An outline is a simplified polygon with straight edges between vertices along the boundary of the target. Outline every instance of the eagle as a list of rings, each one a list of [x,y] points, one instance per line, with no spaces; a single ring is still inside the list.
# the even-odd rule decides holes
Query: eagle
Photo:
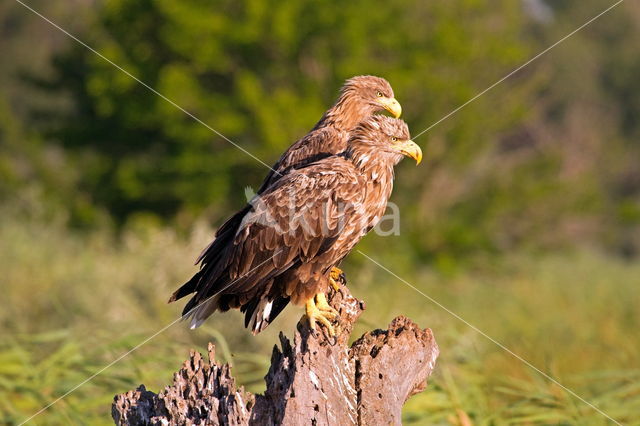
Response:
[[[273,166],[257,192],[258,196],[291,170],[328,156],[337,154],[345,150],[350,133],[357,124],[373,114],[386,110],[398,118],[402,112],[401,104],[395,99],[393,90],[388,81],[383,78],[369,75],[351,77],[344,84],[334,105],[326,111],[310,132],[290,146]],[[220,253],[234,238],[243,219],[253,206],[249,203],[219,227],[212,242],[202,252],[196,261],[201,267],[201,271],[182,287],[175,297],[179,298],[195,292],[201,280],[206,279],[203,272],[218,262]],[[332,270],[331,281],[334,288],[338,288],[336,281],[342,276],[342,271],[337,267]]]
[[[315,330],[317,322],[324,325],[331,336],[335,334],[331,321],[336,318],[336,311],[327,304],[325,294],[330,284],[331,269],[339,264],[365,234],[374,227],[383,215],[393,187],[394,167],[405,155],[421,162],[422,151],[411,139],[406,123],[398,119],[380,115],[371,115],[351,131],[345,151],[293,169],[265,189],[244,215],[235,235],[219,248],[215,258],[200,269],[195,287],[188,282],[184,285],[195,292],[184,308],[183,315],[191,318],[191,327],[195,328],[204,322],[213,312],[239,308],[245,315],[245,325],[255,334],[265,329],[290,302],[305,306],[305,313],[310,327]],[[180,287],[169,301],[173,301],[187,294]]]

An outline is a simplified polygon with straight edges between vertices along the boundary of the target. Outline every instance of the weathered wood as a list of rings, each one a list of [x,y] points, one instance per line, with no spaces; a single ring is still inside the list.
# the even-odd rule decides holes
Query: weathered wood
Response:
[[[147,391],[143,384],[135,390],[116,396],[112,408],[112,417],[118,425],[142,425],[150,424],[157,425],[178,424],[247,425],[255,399],[253,395],[236,386],[235,380],[230,374],[230,366],[215,364],[215,349],[213,344],[209,343],[209,362],[205,361],[199,353],[192,350],[189,357],[178,372],[174,373],[173,384],[157,394]]]
[[[387,330],[378,330],[365,334],[353,344],[350,350],[350,358],[355,361],[356,377],[356,387],[358,391],[358,424],[368,425],[387,424],[401,424],[401,408],[409,397],[424,390],[426,386],[426,379],[432,374],[439,351],[433,335],[430,329],[422,330],[408,318],[401,316],[394,319]]]
[[[329,295],[329,303],[340,312],[340,327],[337,338],[329,338],[321,327],[314,333],[303,323],[299,323],[292,342],[280,333],[280,347],[274,346],[269,372],[265,378],[267,386],[264,395],[254,395],[237,386],[228,366],[216,364],[213,344],[209,344],[209,362],[205,361],[199,353],[192,351],[189,358],[175,375],[173,384],[157,394],[146,390],[143,384],[135,390],[116,396],[112,407],[112,416],[118,425],[164,424],[251,425],[279,424],[346,425],[401,424],[401,408],[409,397],[423,390],[435,366],[438,348],[430,329],[422,330],[408,318],[400,316],[394,319],[387,330],[375,330],[364,335],[349,348],[348,343],[354,324],[364,308],[364,303],[354,298],[345,286]]]

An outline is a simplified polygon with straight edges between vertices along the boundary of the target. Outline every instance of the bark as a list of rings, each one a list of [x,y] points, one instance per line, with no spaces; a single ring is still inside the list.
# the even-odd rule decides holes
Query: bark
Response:
[[[292,342],[280,333],[280,347],[274,346],[270,368],[265,378],[267,387],[264,395],[254,395],[237,386],[228,366],[216,364],[214,346],[209,344],[208,362],[197,352],[191,351],[189,358],[174,376],[173,384],[157,394],[149,391],[142,385],[136,389],[116,396],[112,406],[112,417],[118,425],[160,425],[177,424],[236,425],[306,424],[317,425],[350,425],[401,424],[401,408],[409,397],[425,389],[427,379],[433,371],[438,353],[438,347],[430,329],[422,329],[405,316],[394,318],[387,330],[376,330],[366,333],[349,347],[348,342],[355,322],[364,308],[364,303],[354,298],[344,285],[339,291],[329,294],[329,303],[341,313],[336,338],[329,338],[320,326],[318,332],[313,332],[304,323],[299,323]]]

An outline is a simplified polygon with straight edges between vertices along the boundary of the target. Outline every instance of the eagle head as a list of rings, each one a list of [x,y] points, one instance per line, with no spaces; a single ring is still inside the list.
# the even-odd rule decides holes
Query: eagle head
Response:
[[[411,140],[409,130],[407,125],[403,120],[379,115],[374,115],[361,122],[352,133],[349,143],[348,151],[353,158],[359,163],[366,162],[370,159],[375,158],[388,158],[395,164],[401,160],[404,155],[413,158],[418,165],[422,159],[422,152],[419,146]]]
[[[369,75],[358,76],[348,79],[342,89],[342,96],[349,98],[356,103],[369,110],[371,113],[386,110],[392,114],[396,118],[400,117],[402,110],[400,103],[395,99],[393,90],[388,81],[383,78]]]

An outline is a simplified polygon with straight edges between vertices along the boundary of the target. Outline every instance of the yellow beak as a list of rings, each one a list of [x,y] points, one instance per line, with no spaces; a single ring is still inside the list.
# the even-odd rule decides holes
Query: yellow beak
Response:
[[[399,102],[395,98],[381,97],[378,101],[382,107],[391,113],[395,118],[399,118],[402,112],[402,108]]]
[[[416,165],[420,164],[422,157],[422,152],[420,148],[416,143],[411,140],[403,141],[396,145],[396,149],[400,151],[404,155],[412,158],[416,161]]]

